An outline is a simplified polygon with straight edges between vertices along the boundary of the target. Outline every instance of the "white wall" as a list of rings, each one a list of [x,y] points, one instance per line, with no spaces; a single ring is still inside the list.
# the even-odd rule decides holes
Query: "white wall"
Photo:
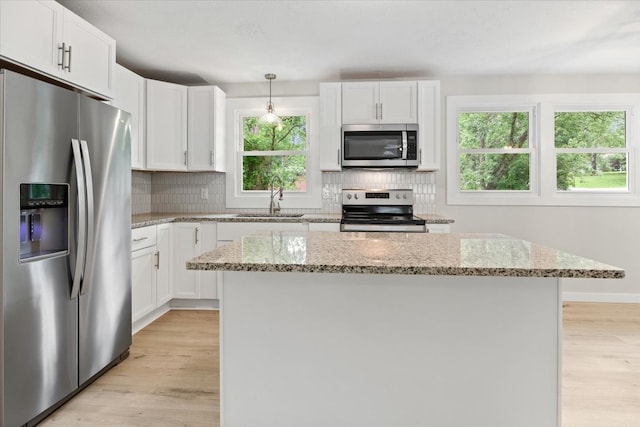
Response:
[[[626,269],[626,278],[621,280],[589,280],[569,279],[564,282],[565,299],[579,300],[640,302],[640,207],[537,207],[515,206],[463,206],[447,205],[445,174],[443,170],[438,173],[436,197],[436,212],[456,220],[452,228],[453,232],[499,232],[557,248],[586,257],[618,266]],[[581,75],[577,76],[510,76],[441,78],[441,85],[443,100],[443,131],[446,118],[446,96],[455,95],[539,93],[585,93],[614,92],[619,93],[640,92],[640,75]],[[442,137],[442,164],[445,165],[445,131]]]

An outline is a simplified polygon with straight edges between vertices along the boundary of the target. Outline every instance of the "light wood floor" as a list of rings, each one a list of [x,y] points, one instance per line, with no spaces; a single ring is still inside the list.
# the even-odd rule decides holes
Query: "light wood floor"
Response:
[[[218,332],[218,313],[211,311],[171,311],[134,336],[130,357],[110,371],[43,422],[41,426],[200,426],[215,427],[219,425],[218,365],[219,361]],[[566,303],[564,307],[562,427],[640,427],[640,304],[624,304]]]
[[[179,426],[212,427],[219,425],[219,380],[218,311],[170,311],[134,336],[129,357],[104,375],[43,421],[39,426],[81,427],[116,426],[132,426],[175,427]]]

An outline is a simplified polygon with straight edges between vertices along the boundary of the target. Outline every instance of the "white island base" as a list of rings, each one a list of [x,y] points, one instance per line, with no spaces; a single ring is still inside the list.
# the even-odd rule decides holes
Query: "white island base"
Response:
[[[559,425],[561,311],[560,278],[294,273],[224,271],[221,305],[221,427],[551,427]]]

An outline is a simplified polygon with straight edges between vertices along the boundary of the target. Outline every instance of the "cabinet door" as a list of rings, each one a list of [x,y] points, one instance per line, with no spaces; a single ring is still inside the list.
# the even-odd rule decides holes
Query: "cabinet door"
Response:
[[[157,238],[155,259],[156,277],[156,306],[160,306],[169,301],[172,297],[172,278],[171,274],[172,270],[172,244],[171,240],[172,234],[172,224],[159,224],[157,227]]]
[[[102,95],[108,98],[112,97],[113,68],[115,64],[115,40],[70,11],[64,9],[63,16],[63,32],[62,39],[65,43],[67,48],[71,50],[65,61],[69,68],[64,68],[61,77],[77,85]]]
[[[146,163],[147,169],[156,170],[187,170],[187,87],[175,84],[151,80],[146,80],[146,146],[147,154]]]
[[[217,271],[200,271],[200,299],[218,299],[217,286]],[[217,224],[212,222],[210,223],[202,223],[201,226],[202,232],[201,249],[201,253],[205,253],[214,250],[217,245],[217,239],[216,234]]]
[[[61,58],[58,42],[62,36],[62,16],[64,9],[60,4],[54,1],[0,1],[0,55],[13,62],[53,75],[58,76],[61,70],[58,64]]]
[[[134,322],[156,308],[156,272],[154,266],[155,251],[156,251],[155,245],[132,252],[132,321]]]
[[[144,169],[144,136],[143,132],[144,128],[144,93],[145,79],[116,63],[114,76],[113,93],[114,97],[112,105],[131,114],[131,167],[134,169]]]
[[[223,91],[215,86],[205,86],[201,87],[188,87],[188,170],[208,170],[224,171],[224,102],[226,97]]]
[[[186,269],[186,261],[195,257],[201,253],[200,246],[201,232],[199,223],[173,223],[173,284],[173,297],[178,298],[194,299],[200,297],[200,276],[197,271]]]
[[[398,82],[380,82],[379,95],[379,115],[380,123],[417,123],[417,83],[414,81],[402,81]]]
[[[378,100],[379,82],[348,82],[342,84],[342,124],[374,124],[378,123],[378,108],[379,110]]]
[[[425,171],[432,171],[440,169],[440,116],[441,112],[440,83],[439,81],[420,81],[418,84],[418,106],[419,114],[418,127],[419,151],[418,155],[419,163],[418,170]]]
[[[342,87],[341,83],[320,83],[319,91],[320,105],[320,124],[319,133],[320,141],[319,145],[320,153],[320,169],[324,171],[341,171],[341,138],[342,97],[341,95]]]

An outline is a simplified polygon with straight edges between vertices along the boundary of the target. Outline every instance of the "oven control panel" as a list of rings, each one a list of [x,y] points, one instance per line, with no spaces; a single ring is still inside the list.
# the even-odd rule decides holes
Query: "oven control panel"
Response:
[[[372,190],[362,189],[343,189],[342,194],[342,203],[348,205],[413,205],[413,189],[391,189],[387,190],[377,189]]]

